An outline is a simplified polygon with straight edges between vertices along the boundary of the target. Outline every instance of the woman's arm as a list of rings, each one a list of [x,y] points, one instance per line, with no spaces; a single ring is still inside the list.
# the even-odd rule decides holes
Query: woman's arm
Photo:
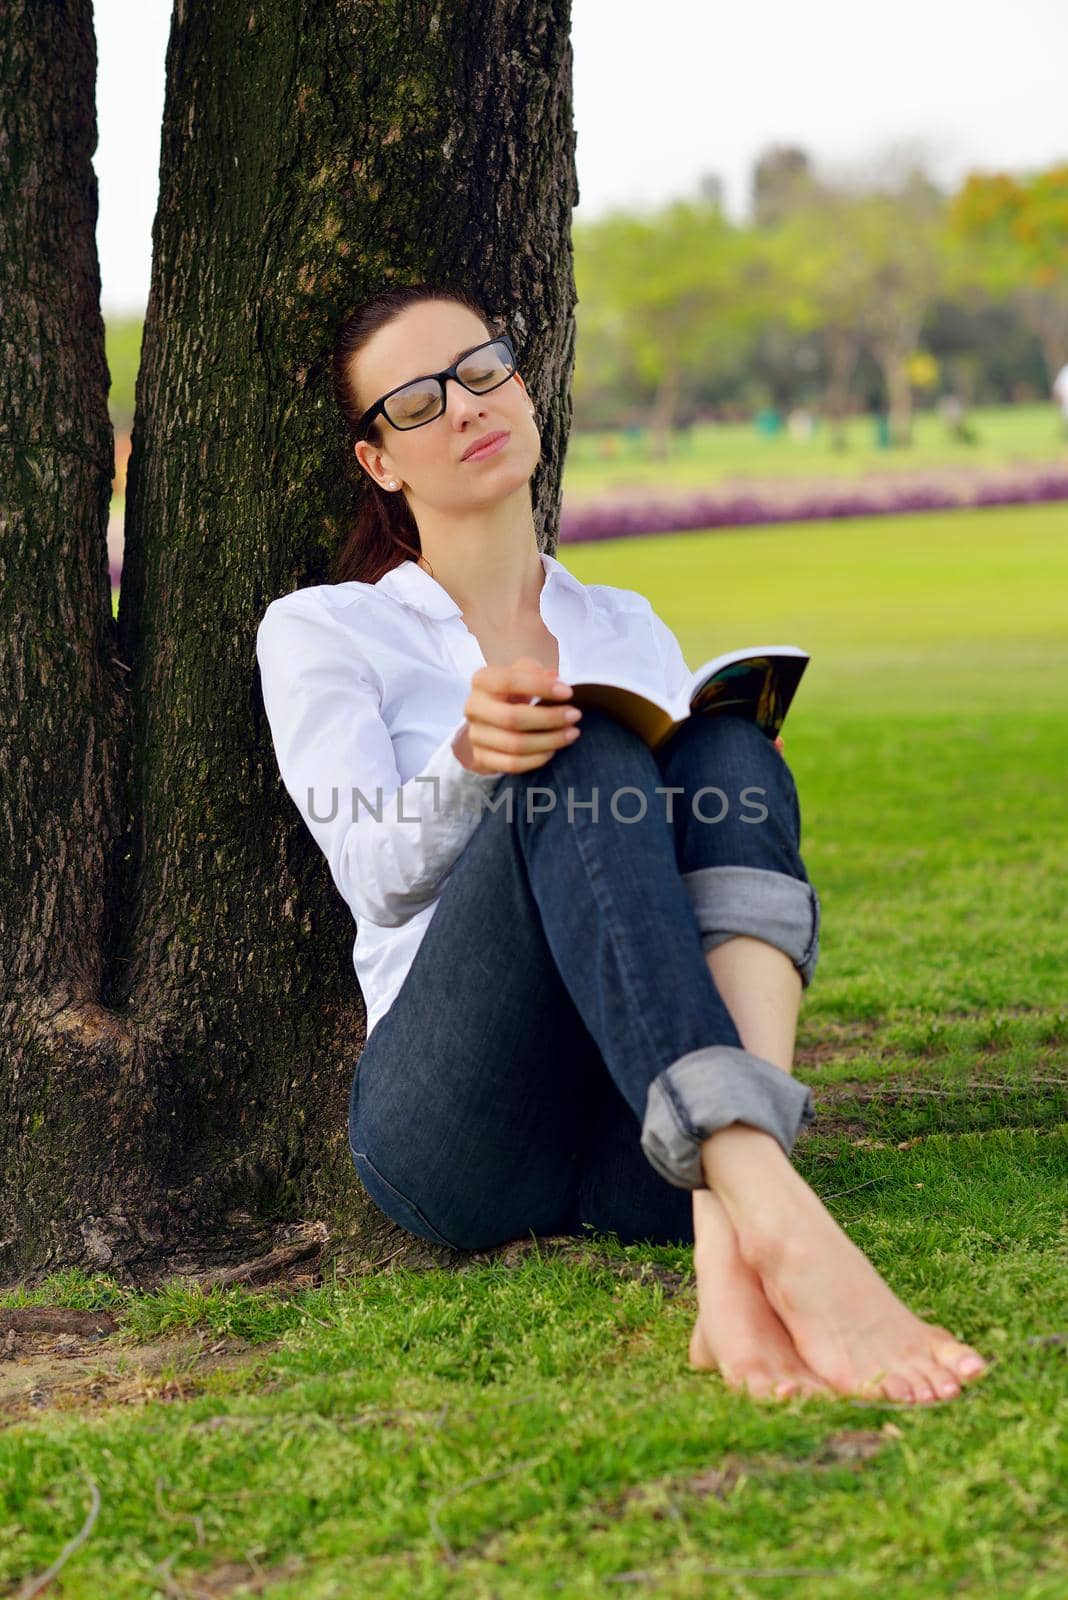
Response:
[[[492,791],[501,774],[480,774],[463,767],[453,746],[467,719],[452,728],[419,772],[402,785],[373,672],[351,637],[316,600],[297,591],[271,603],[258,628],[256,647],[264,701],[279,769],[285,787],[328,862],[333,880],[357,920],[397,927],[438,897],[445,877],[481,819],[478,795]]]

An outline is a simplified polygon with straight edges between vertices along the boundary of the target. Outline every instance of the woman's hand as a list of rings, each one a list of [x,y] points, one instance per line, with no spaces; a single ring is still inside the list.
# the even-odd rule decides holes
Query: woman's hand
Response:
[[[532,657],[521,657],[508,666],[487,666],[476,671],[471,680],[471,692],[464,706],[466,724],[453,742],[453,750],[464,767],[483,774],[532,771],[544,765],[557,749],[577,738],[581,711],[564,703],[572,691],[568,685],[554,691],[557,675]],[[534,706],[531,702],[536,697],[561,703]],[[773,741],[776,749],[784,755],[784,744],[781,734]]]
[[[532,657],[519,658],[509,666],[485,666],[474,673],[464,711],[467,723],[453,742],[453,750],[464,767],[483,774],[527,772],[544,765],[558,748],[575,740],[581,710],[561,703],[534,706],[531,702],[536,696],[563,703],[572,691],[568,685],[555,692],[556,674]]]

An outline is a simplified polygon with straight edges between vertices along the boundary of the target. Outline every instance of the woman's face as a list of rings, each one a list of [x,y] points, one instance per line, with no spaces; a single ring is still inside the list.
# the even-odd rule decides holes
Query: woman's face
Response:
[[[380,413],[376,421],[382,444],[363,439],[353,447],[361,466],[388,493],[406,493],[412,505],[425,504],[440,510],[465,509],[498,501],[528,482],[541,457],[541,442],[526,388],[518,373],[486,394],[472,394],[455,381],[446,381],[446,408],[437,418],[414,429],[397,430]],[[381,328],[352,360],[350,371],[361,412],[395,387],[451,366],[457,355],[492,338],[477,314],[450,300],[415,303]],[[503,447],[480,459],[463,460],[464,453],[476,442],[499,430],[510,435]]]

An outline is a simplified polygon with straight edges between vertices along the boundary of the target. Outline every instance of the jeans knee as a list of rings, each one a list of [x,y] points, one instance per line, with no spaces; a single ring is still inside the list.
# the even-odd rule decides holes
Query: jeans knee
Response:
[[[662,754],[661,765],[664,784],[683,790],[682,809],[701,822],[717,822],[716,850],[725,852],[723,859],[730,859],[737,853],[726,845],[726,835],[732,833],[746,846],[738,859],[755,860],[760,830],[753,825],[771,816],[773,833],[781,836],[775,848],[780,854],[784,838],[792,840],[795,848],[800,846],[801,814],[795,779],[784,758],[757,724],[737,715],[690,718]],[[680,867],[701,864],[711,841],[698,845],[700,860],[685,860],[687,833],[694,846],[693,830],[684,826],[679,837]]]
[[[679,781],[687,777],[699,777],[707,781],[710,764],[723,770],[736,770],[755,773],[789,771],[784,759],[767,736],[754,721],[736,714],[721,714],[714,716],[693,716],[686,720],[664,749],[661,760],[663,771]]]
[[[548,761],[525,773],[507,774],[496,792],[501,809],[509,803],[499,801],[505,787],[513,788],[512,815],[523,813],[528,821],[552,813],[568,812],[566,807],[548,797],[570,792],[576,804],[594,805],[598,813],[607,812],[614,793],[621,788],[641,787],[649,796],[661,781],[659,768],[647,744],[636,732],[600,707],[587,707],[579,721],[580,737],[569,745],[557,748]]]

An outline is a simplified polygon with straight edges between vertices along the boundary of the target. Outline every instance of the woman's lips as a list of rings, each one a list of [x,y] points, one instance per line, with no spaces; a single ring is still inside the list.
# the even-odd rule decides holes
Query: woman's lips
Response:
[[[496,453],[508,442],[511,435],[507,432],[499,432],[488,437],[487,440],[471,453],[464,456],[462,460],[466,462],[482,459]]]

